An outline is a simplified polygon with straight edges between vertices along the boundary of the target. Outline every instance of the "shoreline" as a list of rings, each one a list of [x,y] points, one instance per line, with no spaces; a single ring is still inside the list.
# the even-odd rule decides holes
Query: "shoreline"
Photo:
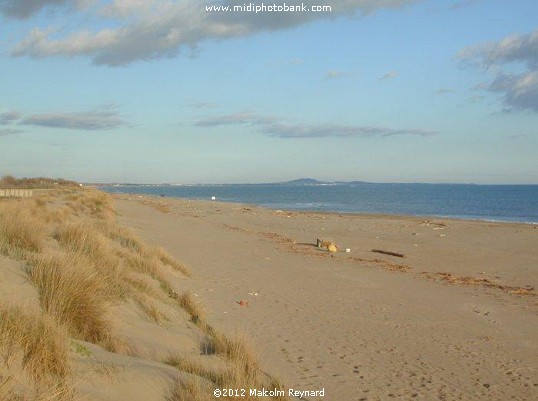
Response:
[[[219,203],[233,205],[240,205],[248,207],[255,207],[277,212],[279,211],[283,212],[327,215],[341,215],[353,217],[376,218],[424,219],[430,220],[435,219],[441,219],[455,221],[474,222],[481,223],[512,224],[529,226],[538,226],[538,222],[511,220],[500,220],[471,217],[468,218],[459,216],[431,215],[396,214],[386,213],[351,212],[328,210],[297,209],[291,208],[280,209],[261,204],[250,203],[238,201],[224,201],[218,199],[214,200],[202,198],[194,198],[175,196],[162,196],[153,194],[130,192],[109,192],[101,189],[112,197],[119,196],[134,196],[147,197],[161,200],[165,199],[170,200],[180,200],[185,201]]]

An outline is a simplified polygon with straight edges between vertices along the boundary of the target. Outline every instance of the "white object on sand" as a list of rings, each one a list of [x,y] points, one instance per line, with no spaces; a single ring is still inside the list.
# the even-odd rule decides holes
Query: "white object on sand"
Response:
[[[348,253],[352,252],[351,251],[351,249],[350,248],[346,248],[345,252]]]
[[[217,197],[213,196],[212,195],[211,200],[216,200],[216,198]]]

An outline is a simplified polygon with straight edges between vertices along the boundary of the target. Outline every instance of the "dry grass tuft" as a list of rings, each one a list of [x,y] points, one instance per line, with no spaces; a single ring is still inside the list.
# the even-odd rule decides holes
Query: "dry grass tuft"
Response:
[[[114,353],[128,355],[132,356],[137,354],[136,348],[129,340],[110,331],[105,333],[105,337],[100,341],[100,345],[104,347],[108,351]]]
[[[52,315],[61,323],[66,325],[74,337],[91,342],[102,342],[111,330],[109,322],[105,318],[108,305],[105,289],[106,285],[91,265],[84,263],[85,258],[79,257],[75,254],[61,255],[40,256],[33,259],[27,273],[31,281],[38,289],[40,303],[44,311]]]
[[[186,276],[191,278],[192,273],[186,266],[179,262],[171,256],[161,247],[155,247],[151,253],[164,264],[170,266],[174,269],[180,272]]]
[[[5,255],[13,257],[17,259],[22,259],[28,252],[38,252],[43,248],[44,232],[44,228],[43,221],[36,212],[37,207],[34,202],[27,200],[2,200],[0,204],[0,252]]]
[[[162,362],[168,365],[176,367],[178,370],[204,378],[215,384],[219,383],[221,379],[221,373],[214,369],[210,369],[206,368],[200,364],[189,360],[178,355],[171,354]]]
[[[284,390],[284,387],[281,381],[264,373],[251,361],[246,361],[252,354],[251,348],[246,352],[250,355],[246,358],[234,356],[234,360],[226,359],[228,363],[227,367],[223,369],[207,368],[198,362],[194,362],[178,355],[169,355],[163,362],[169,365],[176,367],[181,372],[196,376],[196,379],[188,378],[174,383],[168,394],[172,397],[168,400],[182,400],[199,399],[191,397],[198,397],[202,400],[210,399],[213,395],[212,393],[214,389],[247,389],[247,393],[241,397],[247,401],[259,399],[255,396],[250,396],[248,389],[253,388],[260,389],[262,388]],[[286,395],[273,397],[272,400],[279,400],[284,401],[289,399]],[[243,343],[244,335],[239,342]]]
[[[58,228],[55,234],[55,237],[60,245],[65,249],[71,252],[74,252],[95,258],[95,257],[99,258],[103,255],[104,239],[100,233],[88,222],[84,222],[82,223],[74,223],[62,225]]]
[[[158,309],[158,307],[154,304],[150,298],[142,293],[133,293],[131,296],[138,306],[142,310],[149,320],[151,322],[161,325],[167,321],[169,321],[168,317]]]
[[[127,249],[135,253],[142,255],[144,252],[145,248],[141,242],[132,231],[121,227],[115,227],[110,230],[109,234],[109,238],[119,243],[122,247]]]
[[[68,357],[68,339],[67,332],[49,315],[30,312],[14,306],[0,305],[0,350],[5,364],[20,356],[21,366],[35,382],[58,383],[63,381],[68,375],[71,369]]]
[[[165,392],[164,396],[166,401],[214,401],[215,399],[212,393],[207,387],[202,385],[201,380],[196,380],[182,381],[179,377]]]
[[[183,309],[191,316],[191,321],[196,324],[201,324],[204,320],[205,315],[203,309],[198,301],[195,299],[190,291],[186,291],[179,297],[178,302]]]
[[[254,351],[254,347],[245,334],[237,333],[230,337],[218,332],[217,332],[212,335],[213,343],[213,349],[217,355],[221,355],[226,359],[232,363],[239,373],[247,375],[255,375],[259,370],[259,365]]]

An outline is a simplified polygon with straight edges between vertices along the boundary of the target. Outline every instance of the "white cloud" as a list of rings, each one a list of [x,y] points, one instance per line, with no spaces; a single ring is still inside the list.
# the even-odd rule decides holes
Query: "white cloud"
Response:
[[[8,111],[4,112],[0,112],[0,125],[4,125],[9,124],[17,120],[21,117],[20,113],[16,111]]]
[[[333,79],[346,78],[351,76],[351,74],[343,71],[335,70],[331,70],[333,71],[329,71],[325,74],[325,78],[329,79]]]
[[[379,78],[379,80],[386,80],[394,78],[399,74],[395,71],[389,71]]]
[[[463,60],[476,63],[485,67],[495,64],[504,64],[512,62],[522,62],[527,64],[529,68],[538,68],[538,30],[525,35],[510,35],[497,42],[491,42],[481,45],[468,47],[458,53],[458,57]]]
[[[62,128],[76,130],[105,130],[117,128],[125,124],[116,111],[89,111],[87,112],[77,112],[73,113],[63,112],[54,112],[29,115],[22,119],[19,124],[24,125],[29,125],[56,128]]]
[[[262,125],[267,125],[272,124],[276,122],[276,118],[271,116],[265,116],[253,113],[247,112],[240,112],[231,114],[214,117],[210,117],[199,120],[196,124],[198,126],[202,126],[207,127],[224,125],[239,124]]]
[[[12,111],[0,113],[0,125],[15,124],[21,126],[34,126],[69,129],[76,130],[107,130],[117,128],[126,124],[120,116],[118,112],[110,108],[106,110],[101,109],[79,112],[52,112],[24,114],[18,111]],[[8,128],[1,131],[10,133],[21,132],[13,128]]]
[[[499,74],[492,83],[489,88],[490,91],[502,93],[505,104],[509,106],[509,110],[514,109],[527,109],[538,113],[538,69],[530,72],[522,74]]]
[[[513,110],[527,110],[538,112],[538,30],[525,35],[511,35],[498,42],[492,42],[477,46],[469,47],[459,52],[458,56],[462,61],[487,68],[498,65],[498,71],[493,81],[487,84],[481,83],[474,88],[481,89],[501,94],[508,111]],[[527,71],[516,74],[506,73],[503,69],[504,64],[521,63]]]
[[[49,28],[36,28],[24,39],[13,48],[12,55],[38,58],[54,56],[72,56],[83,55],[91,57],[95,64],[113,66],[125,65],[136,61],[176,56],[182,48],[194,47],[204,40],[225,39],[248,36],[264,31],[275,31],[291,28],[317,20],[345,16],[351,17],[357,14],[369,14],[380,8],[395,8],[414,3],[421,0],[381,0],[374,2],[370,0],[333,0],[330,5],[333,11],[324,13],[302,12],[267,12],[263,13],[237,12],[207,12],[204,7],[215,4],[227,6],[243,5],[245,1],[229,0],[215,1],[185,0],[181,1],[161,0],[114,0],[110,2],[100,1],[99,15],[116,21],[111,27],[96,31],[82,30],[72,33],[56,32],[54,36]],[[305,0],[290,0],[285,3],[291,5],[301,4]],[[70,3],[66,0],[47,0],[51,3]]]
[[[7,17],[18,19],[26,19],[38,13],[43,9],[50,7],[57,7],[68,6],[71,8],[83,9],[95,3],[100,0],[0,0],[0,13],[4,14]]]
[[[414,129],[403,129],[384,127],[364,126],[329,124],[316,125],[302,124],[286,124],[278,121],[277,117],[267,116],[251,113],[236,113],[232,114],[208,118],[198,121],[196,125],[206,127],[213,127],[223,125],[247,125],[255,127],[261,133],[270,136],[282,138],[312,138],[335,137],[386,137],[403,135],[420,136],[424,137],[434,135],[438,132],[428,130]]]
[[[0,128],[0,137],[5,136],[16,134],[24,132],[22,130],[13,128]]]
[[[515,134],[508,137],[511,139],[515,139],[515,140],[519,139],[523,139],[528,137],[528,135],[526,134]]]

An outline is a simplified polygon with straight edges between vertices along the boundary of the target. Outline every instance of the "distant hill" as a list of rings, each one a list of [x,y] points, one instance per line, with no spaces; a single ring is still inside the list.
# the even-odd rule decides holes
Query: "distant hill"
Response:
[[[298,179],[284,182],[281,182],[276,184],[287,185],[315,185],[326,184],[326,182],[325,182],[310,178],[300,178],[302,179]]]
[[[369,184],[368,182],[362,181],[337,181],[333,182],[329,181],[320,181],[315,179],[309,178],[303,178],[299,179],[277,183],[275,184],[282,185],[289,185],[298,186],[302,185],[306,186],[325,185],[350,185]]]
[[[188,186],[215,186],[238,185],[270,185],[293,186],[315,186],[338,185],[354,185],[371,184],[370,182],[360,181],[322,181],[311,178],[302,178],[293,180],[281,182],[251,183],[246,183],[242,184],[238,183],[232,184],[206,184],[202,183],[194,184],[188,184]],[[153,184],[118,183],[92,183],[94,184],[87,183],[87,185],[94,185],[99,187],[108,186],[123,186],[121,187],[136,186],[163,187],[181,185],[179,184],[171,184],[167,183]]]

